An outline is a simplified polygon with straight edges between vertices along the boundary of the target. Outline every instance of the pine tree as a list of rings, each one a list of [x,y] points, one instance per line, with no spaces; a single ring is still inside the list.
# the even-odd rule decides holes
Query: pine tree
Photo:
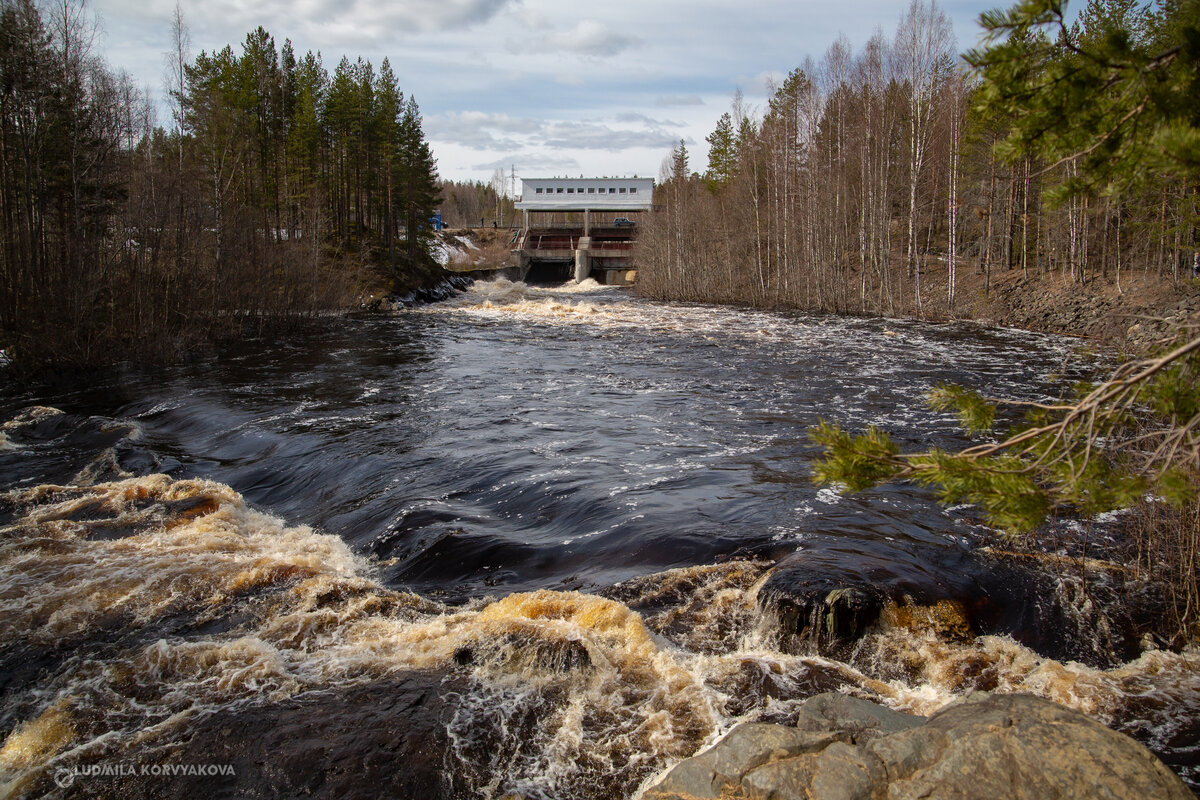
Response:
[[[705,176],[710,190],[717,191],[728,185],[733,180],[737,162],[736,140],[731,114],[725,111],[719,119],[716,128],[706,139],[710,145],[708,171]]]
[[[441,199],[435,160],[423,132],[419,108],[415,98],[409,97],[399,121],[396,156],[397,178],[394,183],[396,198],[394,204],[404,224],[405,266],[414,273],[428,275],[436,270],[436,262],[432,253],[434,237],[431,220]]]
[[[1063,0],[1024,0],[1009,10],[985,13],[980,19],[987,32],[984,46],[967,53],[967,58],[983,75],[980,100],[1013,123],[1001,151],[1009,155],[1028,150],[1036,151],[1052,168],[1070,162],[1078,166],[1077,174],[1056,191],[1056,200],[1083,194],[1095,195],[1135,187],[1148,180],[1172,176],[1193,179],[1200,174],[1200,45],[1200,0],[1180,0],[1163,5],[1163,13],[1154,19],[1125,0],[1106,0],[1089,4],[1079,25],[1067,26]]]
[[[401,116],[404,109],[404,95],[398,88],[398,83],[388,60],[385,56],[381,65],[375,88],[375,116],[374,125],[381,150],[381,160],[380,167],[383,199],[384,235],[383,243],[386,247],[389,267],[394,272],[396,268],[395,236],[396,230],[395,184],[398,151],[400,146]]]
[[[671,166],[670,179],[677,182],[685,183],[689,178],[689,157],[685,142],[682,138],[676,147],[672,149],[670,157]]]

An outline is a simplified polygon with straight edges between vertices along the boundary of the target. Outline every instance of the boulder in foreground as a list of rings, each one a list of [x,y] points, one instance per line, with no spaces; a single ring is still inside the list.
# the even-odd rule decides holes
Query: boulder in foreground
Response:
[[[748,723],[736,727],[714,747],[677,765],[645,793],[646,800],[694,800],[704,798],[859,800],[900,800],[911,798],[971,800],[1069,798],[1084,797],[1139,800],[1150,797],[1188,800],[1194,796],[1180,779],[1140,743],[1078,712],[1032,696],[975,694],[947,707],[927,719],[899,713],[872,703],[835,692],[812,697],[801,707],[797,727]]]

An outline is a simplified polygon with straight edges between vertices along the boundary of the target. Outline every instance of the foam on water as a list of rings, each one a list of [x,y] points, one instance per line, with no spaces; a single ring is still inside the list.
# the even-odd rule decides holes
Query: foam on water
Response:
[[[818,687],[843,688],[915,713],[930,713],[970,689],[1035,693],[1111,722],[1200,707],[1200,683],[1193,653],[1150,652],[1109,671],[1046,659],[1005,637],[987,636],[961,641],[915,615],[885,621],[848,662],[783,653],[776,632],[759,611],[757,591],[770,572],[770,561],[743,561],[674,570],[614,586],[610,597],[563,591],[520,593],[452,608],[380,586],[341,540],[254,511],[230,488],[206,481],[178,481],[157,474],[85,487],[43,486],[9,495],[24,514],[0,532],[0,595],[7,609],[0,631],[7,643],[27,646],[74,640],[84,654],[99,630],[154,631],[171,619],[187,618],[189,626],[120,650],[80,656],[6,714],[22,709],[0,751],[13,794],[56,766],[98,751],[174,740],[195,715],[371,681],[398,670],[466,670],[474,690],[459,697],[448,731],[463,768],[485,797],[520,791],[531,797],[605,796],[633,791],[647,776],[690,754],[742,719],[781,715]],[[186,634],[190,624],[227,621],[219,635]]]
[[[787,720],[805,696],[839,689],[926,714],[970,690],[1029,691],[1066,703],[1166,746],[1181,721],[1200,717],[1194,653],[1151,651],[1108,670],[1048,659],[1007,637],[965,635],[949,609],[891,609],[877,628],[841,657],[787,651],[779,623],[758,599],[776,561],[840,524],[862,544],[948,538],[965,547],[970,528],[932,512],[931,532],[914,525],[862,532],[904,515],[907,498],[846,496],[807,485],[803,431],[815,413],[796,388],[837,402],[848,426],[915,424],[921,394],[945,366],[969,360],[975,377],[995,394],[1037,394],[1005,366],[1035,344],[1043,361],[1069,352],[1070,344],[1022,332],[990,331],[986,345],[897,321],[866,321],[647,303],[595,282],[548,289],[496,280],[446,302],[400,313],[437,329],[401,366],[373,350],[358,381],[321,363],[269,395],[257,357],[247,359],[232,400],[147,398],[135,426],[109,429],[101,457],[63,467],[58,483],[11,490],[0,504],[6,523],[0,530],[0,667],[10,679],[0,710],[0,796],[50,793],[56,768],[144,748],[170,749],[206,718],[379,683],[416,670],[446,677],[451,768],[479,797],[628,798],[647,778],[706,745],[743,719]],[[190,463],[210,459],[222,480],[135,474],[122,453],[142,435],[159,442],[167,425],[201,451]],[[272,497],[292,520],[310,521],[328,505],[376,505],[376,515],[337,536],[257,510],[232,488],[290,481],[297,485]],[[457,563],[471,579],[555,564],[558,573],[488,596],[481,579],[449,603],[408,591],[411,572],[396,571],[429,555],[435,588],[458,588]],[[40,406],[0,426],[0,458],[18,465],[60,445],[25,434],[69,422],[59,410]],[[588,347],[564,348],[562,362],[536,361],[563,339],[602,345],[589,370],[576,369]],[[509,339],[526,344],[527,363],[499,376],[496,353],[509,353]],[[431,440],[451,456],[422,451],[405,461],[392,454]],[[622,370],[608,360],[610,344],[641,369]],[[593,448],[598,428],[622,448]],[[747,373],[762,352],[770,353],[770,369]],[[344,407],[330,398],[343,383],[352,386]],[[836,382],[818,368],[830,358],[839,366]],[[419,427],[411,421],[432,409],[448,409]],[[339,442],[364,439],[373,449],[340,449]],[[1104,614],[1090,608],[1085,623],[1102,628]],[[339,348],[331,360],[353,361],[355,350]],[[920,380],[899,380],[911,363]],[[774,501],[782,513],[756,515]]]

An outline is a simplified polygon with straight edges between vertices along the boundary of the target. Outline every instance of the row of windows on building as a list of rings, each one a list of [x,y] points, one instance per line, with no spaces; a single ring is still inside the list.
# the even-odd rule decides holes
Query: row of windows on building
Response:
[[[607,192],[609,194],[626,193],[633,194],[637,193],[637,188],[600,188],[598,189],[593,187],[586,190],[587,194],[593,194],[597,193],[604,194]],[[564,188],[560,187],[556,188],[535,188],[536,194],[550,194],[555,193],[560,194],[564,194]],[[577,192],[580,194],[584,194],[584,189],[566,188],[565,194],[573,194]]]

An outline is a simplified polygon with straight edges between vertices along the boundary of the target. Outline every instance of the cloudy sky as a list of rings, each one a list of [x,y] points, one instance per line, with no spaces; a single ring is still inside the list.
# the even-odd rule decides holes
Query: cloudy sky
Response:
[[[880,27],[891,38],[907,0],[760,0],[750,3],[661,0],[610,0],[586,3],[534,0],[180,0],[194,53],[242,43],[247,32],[262,24],[280,44],[290,37],[298,54],[319,50],[330,72],[343,54],[364,57],[377,66],[386,55],[404,91],[416,97],[443,177],[488,181],[497,167],[515,167],[517,178],[590,175],[656,177],[666,152],[681,138],[687,141],[696,168],[703,169],[707,152],[705,137],[740,88],[750,108],[763,108],[768,81],[779,79],[808,55],[818,59],[840,33],[857,49]],[[90,0],[89,7],[100,18],[102,49],[112,67],[126,69],[141,84],[161,96],[174,0]],[[984,0],[939,0],[953,24],[960,51],[975,43],[979,12],[1003,3]]]

